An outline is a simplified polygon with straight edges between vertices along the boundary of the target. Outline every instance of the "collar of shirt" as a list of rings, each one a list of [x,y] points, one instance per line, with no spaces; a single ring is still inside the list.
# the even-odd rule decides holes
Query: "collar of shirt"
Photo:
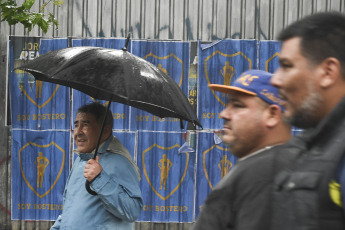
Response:
[[[262,152],[278,145],[279,145],[281,144],[277,144],[275,145],[267,146],[258,150],[253,153],[250,154],[242,158],[238,159],[238,161],[242,161],[247,159]]]

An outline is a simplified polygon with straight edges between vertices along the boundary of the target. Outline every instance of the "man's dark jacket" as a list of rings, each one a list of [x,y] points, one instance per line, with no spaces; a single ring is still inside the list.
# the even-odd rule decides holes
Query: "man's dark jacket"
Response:
[[[345,152],[345,97],[336,107],[333,111],[322,120],[315,129],[311,129],[292,139],[288,144],[296,146],[300,151],[300,155],[292,165],[290,169],[279,173],[275,179],[273,230],[336,230],[345,229],[345,218],[343,208],[336,205],[331,199],[329,192],[329,184],[335,177],[338,165],[342,158]]]
[[[276,172],[284,168],[291,160],[295,156],[294,152],[295,150],[287,146],[279,145],[251,156],[246,159],[237,162],[234,168],[225,176],[208,196],[195,224],[192,230],[216,230],[220,229],[257,230],[267,230],[270,225],[272,217],[271,209],[273,192],[273,179]]]

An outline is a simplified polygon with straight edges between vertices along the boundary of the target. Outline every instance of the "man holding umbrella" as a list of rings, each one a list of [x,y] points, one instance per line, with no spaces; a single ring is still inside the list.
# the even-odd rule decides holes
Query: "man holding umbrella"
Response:
[[[96,102],[82,106],[78,109],[75,121],[74,139],[77,147],[76,153],[79,155],[75,161],[68,179],[63,196],[63,211],[54,224],[51,229],[134,229],[134,222],[141,212],[143,203],[139,185],[140,177],[140,172],[127,150],[116,137],[112,136],[113,119],[111,111],[109,110],[104,123],[104,129],[100,138],[100,144],[97,159],[92,158],[95,150],[102,125],[102,121],[106,113],[106,108],[102,105]],[[90,184],[90,188],[97,194],[94,196],[89,194],[85,188],[85,178]]]

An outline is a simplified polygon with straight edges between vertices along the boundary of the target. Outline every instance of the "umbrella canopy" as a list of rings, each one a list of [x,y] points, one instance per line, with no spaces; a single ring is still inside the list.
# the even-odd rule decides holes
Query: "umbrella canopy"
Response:
[[[160,117],[172,117],[177,118],[191,122],[195,125],[202,127],[188,100],[180,88],[172,78],[157,67],[151,63],[130,53],[125,49],[120,50],[97,47],[71,47],[47,53],[37,58],[32,61],[17,68],[31,73],[37,80],[49,82],[58,84],[73,88],[87,94],[92,97],[101,100],[109,100],[120,103],[129,105],[148,112]]]

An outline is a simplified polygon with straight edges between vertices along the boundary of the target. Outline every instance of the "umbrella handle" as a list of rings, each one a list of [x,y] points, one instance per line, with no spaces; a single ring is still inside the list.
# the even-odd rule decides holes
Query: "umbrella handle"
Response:
[[[98,194],[90,188],[90,184],[92,184],[87,180],[86,179],[85,186],[85,187],[88,193],[94,196]]]
[[[129,42],[130,37],[130,33],[128,33],[127,39],[125,45],[122,49],[123,51],[127,51],[127,47]]]

